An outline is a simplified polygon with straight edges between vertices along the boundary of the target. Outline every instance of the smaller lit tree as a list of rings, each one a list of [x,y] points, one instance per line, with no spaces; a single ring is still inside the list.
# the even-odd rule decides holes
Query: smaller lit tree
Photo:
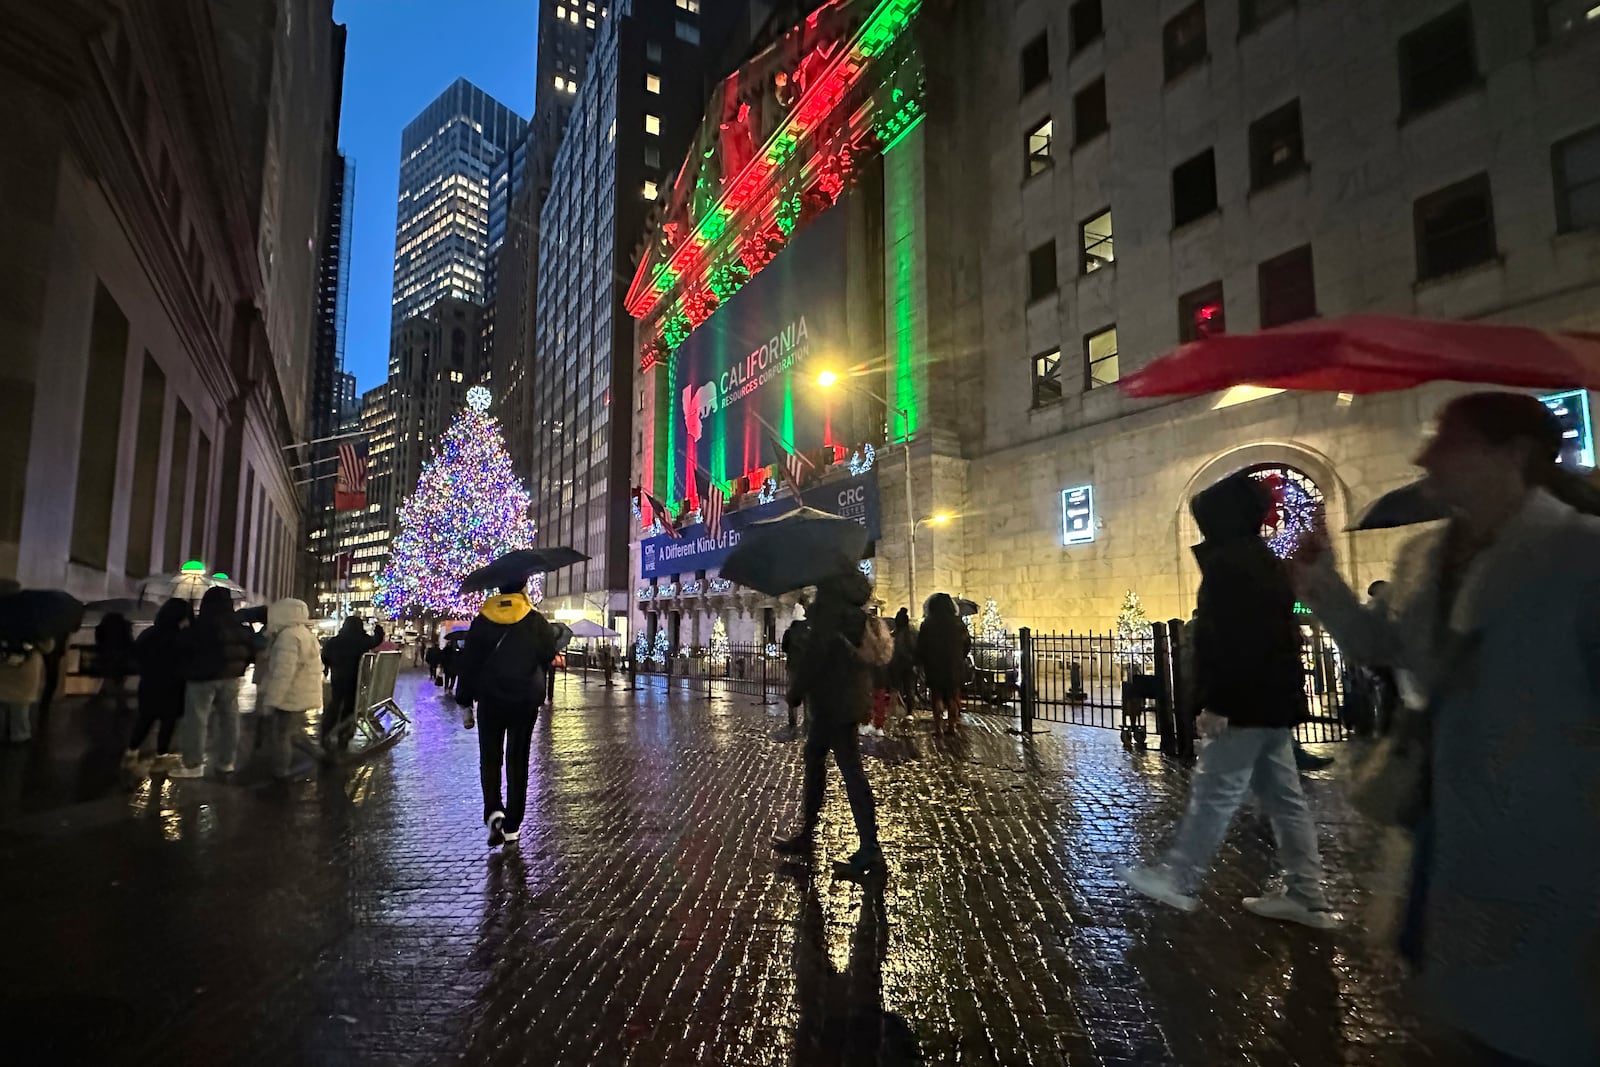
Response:
[[[1146,654],[1153,648],[1153,627],[1136,592],[1128,589],[1118,614],[1116,624],[1116,643],[1118,651],[1125,654]]]
[[[710,656],[713,665],[720,667],[727,665],[730,654],[730,646],[724,621],[719,616],[714,623],[710,645]]]

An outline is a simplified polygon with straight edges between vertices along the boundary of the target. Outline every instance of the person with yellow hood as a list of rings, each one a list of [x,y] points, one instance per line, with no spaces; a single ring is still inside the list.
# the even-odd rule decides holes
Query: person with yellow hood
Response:
[[[517,842],[525,810],[532,734],[540,704],[545,700],[547,675],[558,652],[557,631],[531,604],[524,579],[504,585],[499,593],[489,597],[471,623],[459,659],[455,698],[459,706],[470,710],[476,703],[484,822],[490,846]],[[502,800],[502,763],[505,770],[505,796]]]

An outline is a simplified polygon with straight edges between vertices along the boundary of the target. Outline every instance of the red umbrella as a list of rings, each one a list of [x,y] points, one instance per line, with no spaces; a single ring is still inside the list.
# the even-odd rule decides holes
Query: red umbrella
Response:
[[[1350,315],[1337,318],[1309,320],[1253,334],[1219,335],[1182,346],[1121,380],[1121,388],[1131,396],[1196,395],[1242,385],[1293,390],[1361,394],[1401,390],[1435,381],[1473,382],[1525,388],[1600,388],[1600,333],[1544,331],[1527,327],[1376,315]]]

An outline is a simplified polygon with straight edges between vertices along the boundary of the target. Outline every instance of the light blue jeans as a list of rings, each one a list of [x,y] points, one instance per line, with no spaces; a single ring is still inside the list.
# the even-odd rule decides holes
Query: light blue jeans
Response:
[[[1322,910],[1328,906],[1322,887],[1323,874],[1316,829],[1303,793],[1293,753],[1292,731],[1284,729],[1230,727],[1203,747],[1192,781],[1187,810],[1165,860],[1177,885],[1186,893],[1193,891],[1206,873],[1252,783],[1273,830],[1289,896],[1306,907]]]
[[[0,717],[3,717],[6,735],[4,739],[12,743],[22,743],[32,740],[32,705],[27,703],[0,702]]]
[[[218,727],[217,762],[223,766],[232,765],[236,760],[239,729],[239,702],[240,678],[188,682],[186,686],[185,713],[181,723],[183,759],[186,765],[191,767],[203,765],[206,761],[208,736],[213,720]]]

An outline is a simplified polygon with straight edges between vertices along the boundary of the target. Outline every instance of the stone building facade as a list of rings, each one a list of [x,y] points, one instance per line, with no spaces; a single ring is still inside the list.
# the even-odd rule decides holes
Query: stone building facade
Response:
[[[881,256],[880,336],[851,338],[852,379],[878,397],[890,441],[903,411],[912,425],[910,514],[899,445],[879,451],[881,529],[872,564],[885,610],[905,604],[913,528],[917,601],[938,589],[996,603],[1008,622],[1046,629],[1110,630],[1126,592],[1137,592],[1153,618],[1187,617],[1197,583],[1188,498],[1235,469],[1254,469],[1323,502],[1339,530],[1378,495],[1415,477],[1410,461],[1439,406],[1462,387],[1440,385],[1393,395],[1290,394],[1131,400],[1115,386],[1118,378],[1195,337],[1365,312],[1596,330],[1600,314],[1600,22],[1571,17],[1570,5],[1434,0],[1208,0],[1035,0],[979,5],[929,0],[904,5],[927,77],[924,120],[902,133],[852,180],[872,208],[849,231]],[[715,616],[740,640],[761,639],[763,613],[789,604],[733,594],[669,605],[703,634]],[[1403,534],[1342,535],[1340,561],[1359,585],[1385,574]],[[640,308],[642,359],[670,367],[658,340],[682,293],[661,286]],[[1066,543],[1063,492],[1090,487],[1094,521]],[[662,608],[639,576],[640,625]],[[657,458],[644,444],[635,475],[648,485]]]
[[[314,324],[314,300],[337,71],[342,68],[329,0],[248,0],[210,5],[174,5],[143,0],[76,0],[47,4],[7,1],[0,9],[7,31],[0,46],[0,118],[7,147],[0,169],[4,280],[0,289],[0,435],[7,461],[0,476],[0,575],[89,598],[136,594],[143,579],[196,558],[236,579],[260,600],[299,591],[301,506],[283,445],[304,435]]]

